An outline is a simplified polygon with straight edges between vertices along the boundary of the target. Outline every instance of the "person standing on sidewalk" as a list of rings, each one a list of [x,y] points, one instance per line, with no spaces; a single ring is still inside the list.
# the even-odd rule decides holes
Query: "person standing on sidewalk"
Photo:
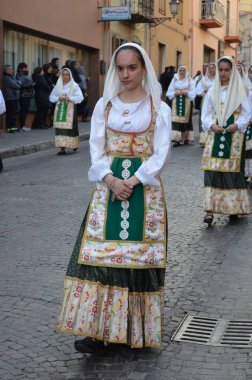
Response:
[[[207,214],[204,218],[204,222],[211,225],[215,213],[229,215],[231,221],[236,220],[239,215],[246,215],[251,213],[250,204],[244,176],[244,134],[251,118],[251,106],[243,81],[236,68],[234,60],[231,57],[225,56],[218,60],[218,67],[215,80],[213,85],[207,94],[203,105],[202,114],[202,121],[203,129],[208,132],[207,140],[204,149],[201,167],[204,171],[204,184],[205,188],[204,197],[204,207]]]
[[[33,96],[34,92],[34,88],[32,79],[28,76],[28,72],[29,73],[27,64],[23,62],[20,62],[17,69],[16,79],[20,84],[21,85],[20,90],[20,94],[19,103],[20,107],[19,116],[19,122],[20,130],[26,131],[30,131],[31,129],[26,127],[26,117],[29,111],[30,105],[30,101]]]
[[[18,109],[19,93],[20,85],[16,80],[13,75],[14,70],[12,66],[10,65],[4,65],[3,80],[3,95],[5,100],[6,108],[6,130],[8,133],[12,133],[17,131],[16,124],[16,120],[15,116]]]
[[[167,91],[167,96],[172,102],[172,141],[174,142],[174,146],[179,146],[182,140],[186,146],[190,142],[194,142],[194,137],[192,119],[193,101],[195,97],[195,87],[192,78],[190,78],[186,66],[180,66],[177,73],[174,76]]]
[[[80,103],[84,100],[80,87],[73,79],[72,74],[70,69],[64,68],[61,73],[56,85],[53,89],[50,95],[50,101],[53,103],[57,103],[55,108],[54,115],[55,140],[55,146],[61,148],[57,155],[63,155],[66,153],[65,149],[70,148],[76,151],[79,147],[79,136],[77,114],[76,104]]]
[[[37,67],[34,71],[32,78],[35,83],[35,98],[37,110],[32,124],[32,128],[35,129],[47,129],[46,122],[46,118],[50,105],[49,97],[51,90],[50,86],[47,83],[44,77],[44,72],[42,67]]]
[[[0,91],[0,119],[1,117],[1,115],[5,113],[6,111],[6,107],[4,99],[2,93],[1,89]],[[0,158],[0,173],[3,169],[3,165],[1,157]],[[1,122],[1,119],[0,120]]]
[[[91,122],[90,148],[92,165],[89,171],[89,179],[97,183],[87,212],[79,233],[68,268],[65,280],[65,293],[56,331],[87,337],[74,343],[76,350],[83,353],[94,352],[104,349],[104,342],[127,344],[132,348],[149,347],[160,347],[162,338],[164,277],[166,264],[167,232],[165,197],[159,175],[166,163],[170,148],[171,119],[170,108],[161,100],[157,78],[149,57],[142,47],[134,43],[126,43],[118,48],[113,55],[105,83],[103,96],[96,105]]]

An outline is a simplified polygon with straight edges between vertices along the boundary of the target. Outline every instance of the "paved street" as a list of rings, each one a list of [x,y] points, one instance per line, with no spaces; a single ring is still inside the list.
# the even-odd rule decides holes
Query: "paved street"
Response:
[[[169,252],[166,278],[164,343],[161,349],[149,349],[133,350],[123,347],[111,347],[104,354],[84,356],[74,351],[74,336],[56,334],[54,330],[60,302],[64,275],[79,228],[90,198],[92,186],[87,179],[87,170],[89,166],[88,142],[82,142],[80,152],[58,157],[55,149],[3,160],[5,169],[0,175],[1,206],[0,255],[0,379],[78,380],[82,379],[95,380],[233,380],[252,379],[252,348],[241,348],[217,347],[186,343],[171,342],[170,338],[187,311],[207,317],[230,319],[252,319],[252,216],[243,218],[235,225],[230,224],[227,217],[215,217],[214,228],[207,229],[203,223],[203,174],[199,169],[202,151],[197,144],[172,149],[172,159],[163,176],[168,206],[169,234]]]

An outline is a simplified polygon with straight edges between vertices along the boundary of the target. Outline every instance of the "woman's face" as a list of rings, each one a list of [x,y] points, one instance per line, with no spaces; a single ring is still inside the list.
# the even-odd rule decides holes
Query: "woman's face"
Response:
[[[215,77],[216,69],[215,65],[209,65],[208,70],[209,76],[211,77]]]
[[[222,85],[226,85],[230,82],[229,81],[231,74],[232,70],[231,61],[230,63],[223,61],[221,61],[218,66],[220,80]]]
[[[180,67],[182,68],[179,68],[179,75],[180,79],[184,79],[186,74],[186,69],[184,67]]]
[[[63,70],[62,75],[62,79],[64,84],[68,83],[70,80],[70,72],[69,74],[68,70]]]
[[[243,77],[243,73],[242,69],[240,65],[236,65],[236,67],[238,71],[241,76],[242,77]]]
[[[47,71],[50,75],[52,72],[52,66],[49,66],[47,70]]]
[[[146,69],[145,68],[140,61],[137,53],[129,49],[125,49],[118,53],[116,60],[116,67],[118,76],[120,81],[124,87],[128,91],[132,91],[142,86],[142,82],[143,78],[146,73]]]
[[[251,82],[252,80],[252,66],[251,66],[248,71],[248,76]]]

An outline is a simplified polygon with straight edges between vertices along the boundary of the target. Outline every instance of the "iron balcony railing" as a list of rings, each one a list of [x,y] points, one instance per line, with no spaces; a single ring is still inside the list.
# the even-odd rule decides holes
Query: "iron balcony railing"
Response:
[[[223,24],[224,24],[225,18],[225,13],[224,6],[217,0],[201,0],[201,19],[216,19]]]
[[[108,1],[101,1],[99,2],[100,6],[122,7],[129,7],[132,15],[136,15],[140,16],[147,17],[147,18],[152,16],[154,12],[154,0],[112,0]]]

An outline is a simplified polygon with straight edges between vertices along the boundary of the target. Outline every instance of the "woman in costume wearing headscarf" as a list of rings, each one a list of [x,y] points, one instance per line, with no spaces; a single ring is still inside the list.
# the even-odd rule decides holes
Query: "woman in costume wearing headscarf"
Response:
[[[199,130],[200,134],[199,139],[199,143],[203,148],[206,142],[207,134],[202,128],[201,115],[201,113],[203,104],[205,96],[213,84],[215,78],[216,70],[216,64],[212,62],[211,61],[208,65],[205,76],[199,81],[196,87],[196,95],[201,96],[202,98],[200,110],[199,115]]]
[[[166,259],[167,229],[166,218],[165,197],[159,176],[168,158],[170,147],[171,121],[170,108],[161,100],[157,78],[149,58],[142,47],[133,43],[127,43],[115,50],[106,79],[103,96],[96,105],[91,121],[90,147],[92,164],[89,170],[89,180],[97,183],[74,248],[65,279],[65,292],[58,323],[57,331],[87,337],[75,342],[76,350],[84,353],[104,349],[104,342],[121,343],[135,348],[146,347],[159,347],[161,343],[163,293]]]
[[[55,146],[60,148],[60,151],[56,154],[63,155],[66,153],[65,149],[70,148],[76,151],[79,147],[79,137],[77,117],[76,107],[75,105],[80,103],[84,100],[81,90],[79,86],[73,79],[72,74],[70,70],[65,67],[61,72],[61,74],[57,82],[50,95],[50,101],[53,103],[57,103],[55,108],[54,115],[54,120],[53,125],[55,129]]]
[[[244,83],[245,87],[247,87],[246,82],[246,76],[244,68],[242,64],[236,64],[236,67]]]
[[[194,142],[194,135],[193,130],[192,117],[193,101],[195,97],[195,88],[193,80],[189,76],[186,66],[180,66],[177,73],[175,74],[166,94],[169,99],[172,100],[172,141],[174,142],[174,146],[179,146],[182,140],[186,146],[190,142]]]
[[[234,60],[230,57],[223,57],[218,60],[218,67],[215,80],[213,85],[207,94],[204,103],[202,111],[202,121],[203,129],[208,132],[207,141],[204,149],[201,168],[205,170],[204,177],[204,182],[205,188],[204,199],[206,215],[203,221],[211,226],[214,213],[229,215],[230,220],[237,219],[238,215],[246,215],[250,213],[250,206],[248,194],[244,177],[244,135],[251,116],[251,110],[250,103],[242,79],[237,70]]]
[[[252,117],[247,128],[245,135],[245,176],[249,182],[252,178]],[[251,108],[252,106],[252,65],[250,65],[249,69],[248,67],[248,72],[246,80],[246,85],[249,93],[249,97],[251,104]]]

